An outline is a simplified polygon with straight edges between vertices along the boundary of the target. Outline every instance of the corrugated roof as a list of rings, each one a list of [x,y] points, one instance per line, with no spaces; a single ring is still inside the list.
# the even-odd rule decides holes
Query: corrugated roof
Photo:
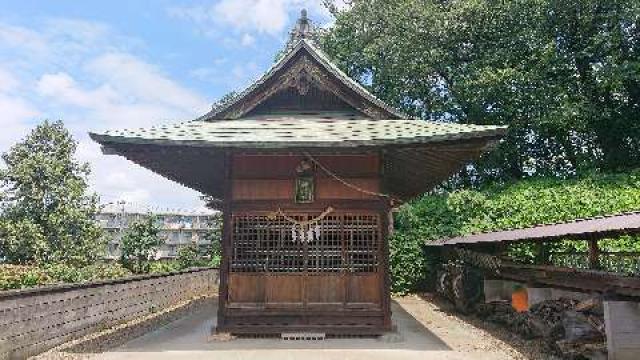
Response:
[[[501,135],[506,127],[496,126],[468,125],[417,120],[373,120],[365,119],[349,120],[327,119],[296,116],[289,118],[227,120],[214,122],[202,121],[194,121],[165,126],[158,126],[149,128],[109,131],[102,134],[91,134],[92,138],[101,143],[157,144],[164,145],[183,145],[209,147],[287,148],[294,147],[340,147],[377,146],[399,144],[420,144],[461,139],[481,138]]]
[[[569,222],[545,225],[539,225],[528,228],[481,233],[433,241],[426,242],[426,245],[433,246],[438,246],[462,244],[491,243],[497,242],[514,241],[554,240],[571,239],[585,239],[589,237],[596,236],[600,238],[611,236],[618,236],[622,234],[640,232],[640,212],[628,213],[608,216],[604,216],[586,219],[580,219]]]

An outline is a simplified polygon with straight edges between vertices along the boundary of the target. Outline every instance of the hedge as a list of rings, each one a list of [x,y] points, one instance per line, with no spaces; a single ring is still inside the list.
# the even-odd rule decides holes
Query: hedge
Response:
[[[607,174],[595,174],[567,180],[555,178],[535,178],[499,185],[491,185],[472,190],[468,189],[429,194],[402,206],[395,217],[395,231],[390,243],[392,290],[400,294],[420,289],[428,275],[429,254],[425,257],[423,243],[427,241],[477,232],[500,230],[567,221],[582,218],[640,210],[640,169],[629,173]],[[617,242],[606,243],[609,248],[628,250],[640,250],[640,242],[635,238],[626,237]]]

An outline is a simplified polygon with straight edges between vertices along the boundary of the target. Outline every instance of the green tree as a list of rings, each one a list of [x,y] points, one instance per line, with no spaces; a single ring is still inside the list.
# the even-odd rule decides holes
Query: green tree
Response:
[[[214,266],[218,266],[222,255],[222,234],[223,220],[222,213],[218,211],[212,220],[211,228],[206,234],[205,240],[209,242],[209,245],[207,250],[208,256],[211,260],[211,264]]]
[[[322,46],[350,76],[361,82],[379,97],[415,116],[425,119],[485,124],[508,124],[509,130],[504,142],[462,179],[505,178],[539,175],[569,176],[592,168],[613,169],[640,166],[640,4],[631,0],[529,0],[513,1],[479,0],[354,0],[346,11],[336,11],[336,24],[322,37]]]
[[[102,230],[93,218],[98,210],[98,199],[96,195],[88,192],[87,178],[90,172],[89,164],[78,162],[75,158],[77,144],[61,121],[49,122],[45,121],[33,130],[23,141],[16,144],[1,156],[5,165],[0,171],[1,192],[0,239],[0,257],[12,263],[64,263],[75,266],[82,266],[93,262],[103,253],[104,245]]]
[[[154,258],[159,246],[165,242],[160,235],[160,229],[156,222],[156,217],[149,215],[142,220],[135,222],[129,226],[122,238],[121,245],[121,262],[123,266],[135,273],[144,273],[149,272],[150,267],[150,263]]]

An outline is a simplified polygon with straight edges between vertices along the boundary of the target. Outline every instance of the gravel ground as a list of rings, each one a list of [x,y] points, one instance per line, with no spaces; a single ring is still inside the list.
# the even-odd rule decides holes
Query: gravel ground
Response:
[[[544,360],[555,359],[552,355],[539,352],[542,346],[538,340],[524,340],[501,326],[487,322],[472,316],[466,316],[455,312],[452,305],[430,294],[421,294],[394,298],[403,308],[455,351],[466,352],[491,351],[501,353],[506,357],[518,360]]]

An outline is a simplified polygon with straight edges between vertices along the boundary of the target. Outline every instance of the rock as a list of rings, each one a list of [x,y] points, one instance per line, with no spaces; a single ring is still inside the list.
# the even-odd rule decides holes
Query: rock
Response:
[[[564,313],[563,325],[565,334],[565,339],[569,341],[600,339],[602,338],[602,333],[596,328],[592,324],[587,316],[579,312],[573,310],[569,310]]]

